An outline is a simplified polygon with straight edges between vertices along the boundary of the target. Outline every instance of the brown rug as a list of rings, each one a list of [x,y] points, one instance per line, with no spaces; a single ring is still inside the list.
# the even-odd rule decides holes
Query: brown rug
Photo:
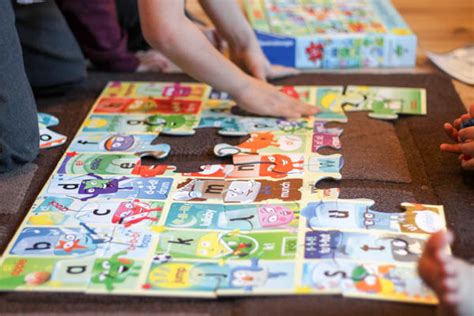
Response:
[[[343,144],[346,151],[350,149],[353,154],[345,153],[347,178],[339,182],[327,182],[323,185],[340,185],[343,197],[375,198],[378,207],[390,209],[407,199],[432,204],[441,204],[445,206],[449,227],[455,231],[457,238],[453,249],[455,254],[464,258],[474,257],[474,176],[461,171],[456,156],[439,153],[439,144],[448,140],[442,129],[442,124],[462,114],[465,110],[448,77],[434,75],[360,75],[309,74],[278,81],[277,84],[324,85],[358,85],[408,86],[426,88],[428,93],[428,115],[423,117],[403,117],[384,128],[392,134],[393,143],[390,151],[399,151],[395,162],[380,156],[379,151],[389,147],[375,139],[377,144],[364,155],[356,155],[364,140],[352,138],[346,130],[363,131],[364,127],[354,119],[345,126],[347,137]],[[217,315],[397,315],[434,315],[435,307],[374,301],[350,299],[334,296],[293,296],[233,298],[222,298],[216,301],[166,298],[109,296],[56,293],[1,293],[0,298],[0,313],[114,313],[185,314],[189,313]],[[111,74],[93,73],[83,87],[61,97],[40,100],[40,110],[57,116],[62,120],[57,132],[71,137],[80,125],[89,108],[108,80],[191,81],[184,75],[131,74]],[[184,138],[173,141],[180,142],[172,145],[176,153],[166,161],[184,169],[193,168],[210,160],[209,149],[216,140],[231,141],[216,135],[216,130],[199,131],[199,137]],[[21,207],[21,214],[14,216],[0,216],[0,227],[5,227],[9,238],[14,232],[66,147],[64,146],[41,154],[36,163],[39,167]],[[348,175],[357,172],[357,165],[363,166],[365,176]],[[157,141],[172,141],[160,136]],[[0,196],[3,202],[7,197]],[[5,241],[0,246],[5,248]]]

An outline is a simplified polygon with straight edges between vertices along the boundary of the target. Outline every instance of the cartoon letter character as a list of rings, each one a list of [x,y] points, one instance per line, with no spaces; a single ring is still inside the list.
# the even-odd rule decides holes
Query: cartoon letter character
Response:
[[[285,226],[290,224],[295,217],[294,212],[290,209],[286,207],[278,205],[265,204],[257,207],[258,216],[261,227],[280,227]]]
[[[134,260],[122,258],[119,257],[127,255],[127,251],[121,251],[112,256],[110,259],[99,259],[97,260],[93,269],[93,276],[91,280],[93,284],[101,284],[105,285],[106,289],[110,292],[114,290],[114,285],[118,283],[122,283],[126,282],[129,277],[139,277],[140,266],[136,266]]]
[[[115,213],[112,218],[112,223],[117,224],[123,224],[127,228],[144,220],[149,220],[154,222],[158,222],[158,218],[150,216],[151,212],[158,211],[162,211],[162,207],[155,208],[151,208],[149,204],[137,199],[131,202],[124,202],[120,203]]]
[[[252,133],[249,139],[243,143],[237,146],[240,148],[249,150],[249,153],[253,154],[257,154],[259,150],[272,146],[279,147],[280,145],[276,139],[274,134],[271,132],[262,132],[260,133]]]
[[[268,271],[268,268],[258,267],[258,258],[251,258],[251,267],[245,266],[240,266],[233,268],[230,272],[230,288],[243,288],[247,292],[251,292],[254,287],[258,287],[263,286],[267,283],[268,279],[273,278],[281,277],[287,274],[283,272],[274,273]]]
[[[127,177],[123,177],[119,179],[105,179],[101,177],[94,174],[87,174],[96,179],[91,179],[83,180],[80,185],[78,192],[80,194],[90,194],[90,196],[79,199],[82,201],[85,201],[103,194],[110,194],[118,192],[120,190],[133,190],[133,187],[129,187],[119,188],[119,182],[129,179]]]
[[[136,175],[138,175],[145,178],[158,176],[163,175],[166,171],[176,169],[172,166],[164,165],[142,165],[141,160],[140,160],[134,165],[136,166],[132,169],[131,174]],[[165,154],[164,152],[163,155]]]
[[[129,151],[136,143],[135,137],[131,135],[117,134],[119,135],[114,135],[108,138],[104,141],[102,146],[103,146],[106,151],[115,152]]]
[[[303,166],[304,161],[302,160],[295,162],[293,162],[291,158],[285,155],[277,154],[273,154],[275,155],[264,156],[263,155],[261,159],[260,176],[268,176],[274,178],[283,178],[295,170],[303,170],[302,164]],[[297,164],[302,166],[296,166]]]

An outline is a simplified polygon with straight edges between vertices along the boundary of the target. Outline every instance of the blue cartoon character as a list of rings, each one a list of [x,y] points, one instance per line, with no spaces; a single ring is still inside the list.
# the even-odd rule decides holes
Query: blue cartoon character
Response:
[[[112,194],[117,192],[120,190],[133,190],[133,187],[127,187],[119,188],[119,182],[129,179],[128,177],[123,177],[119,179],[105,179],[100,176],[93,174],[87,174],[96,179],[87,179],[82,181],[79,187],[78,194],[90,194],[90,196],[79,199],[82,201],[86,201],[92,198],[94,198],[100,195],[107,194]]]
[[[267,267],[259,267],[257,258],[251,258],[251,266],[238,266],[230,270],[229,285],[232,288],[243,288],[247,292],[251,292],[255,287],[259,287],[263,286],[267,283],[268,279],[281,277],[288,275],[284,272],[269,272]]]

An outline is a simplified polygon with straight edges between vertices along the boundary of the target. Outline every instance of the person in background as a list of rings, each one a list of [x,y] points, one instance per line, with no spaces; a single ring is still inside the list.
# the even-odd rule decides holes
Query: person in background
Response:
[[[22,57],[22,52],[20,43],[15,26],[15,18],[11,1],[0,1],[0,93],[0,173],[4,173],[22,165],[34,159],[38,155],[39,139],[38,123],[36,112],[36,107],[32,91],[25,73]]]

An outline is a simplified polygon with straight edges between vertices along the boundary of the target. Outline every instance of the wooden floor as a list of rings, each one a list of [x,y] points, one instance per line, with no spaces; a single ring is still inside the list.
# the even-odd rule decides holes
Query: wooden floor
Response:
[[[474,0],[452,0],[448,1],[436,0],[392,0],[392,2],[418,37],[417,72],[436,71],[440,71],[426,59],[426,51],[445,52],[474,42]],[[456,80],[452,80],[466,107],[474,103],[474,87],[461,83]],[[188,9],[201,19],[209,21],[200,8],[197,0],[187,0]]]

